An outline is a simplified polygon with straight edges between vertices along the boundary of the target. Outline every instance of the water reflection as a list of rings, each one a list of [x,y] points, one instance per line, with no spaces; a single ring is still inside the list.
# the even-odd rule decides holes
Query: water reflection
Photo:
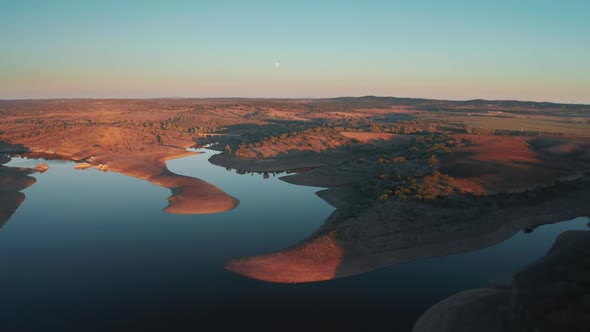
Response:
[[[510,239],[490,248],[456,255],[415,261],[364,274],[382,263],[390,264],[384,254],[403,253],[403,245],[414,245],[406,252],[420,258],[420,249],[434,257],[445,254],[427,247],[429,241],[455,248],[479,247],[485,244],[460,244],[460,236],[481,240],[494,229],[483,229],[483,235],[475,233],[479,224],[474,224],[471,232],[465,231],[466,223],[448,220],[438,228],[441,233],[456,234],[457,238],[419,230],[429,225],[426,219],[398,225],[397,238],[393,229],[385,229],[358,217],[349,226],[329,229],[325,226],[309,236],[334,209],[312,194],[318,189],[294,185],[272,178],[265,180],[258,176],[242,176],[207,163],[208,153],[170,161],[167,169],[178,177],[200,178],[221,188],[228,194],[242,199],[239,207],[227,213],[194,216],[161,213],[161,203],[169,190],[118,173],[74,170],[71,162],[51,162],[48,173],[35,175],[40,182],[27,191],[27,201],[13,217],[13,222],[0,233],[0,260],[4,269],[0,282],[3,286],[1,303],[12,310],[0,314],[4,324],[50,324],[50,330],[62,330],[74,310],[79,320],[75,330],[84,330],[84,326],[100,326],[100,330],[117,330],[104,325],[123,320],[122,324],[138,323],[137,330],[153,327],[154,322],[176,329],[184,325],[196,330],[206,325],[215,327],[228,316],[254,325],[263,321],[278,327],[295,317],[303,326],[316,319],[330,328],[349,324],[340,317],[350,315],[371,329],[381,326],[410,326],[430,305],[463,289],[485,286],[487,281],[499,274],[512,273],[545,252],[558,233],[569,228],[586,227],[587,219],[538,227],[531,235],[519,232]],[[285,254],[266,258],[268,269],[256,271],[259,277],[273,275],[293,283],[304,275],[308,280],[332,280],[324,283],[286,284],[258,282],[223,269],[224,263],[238,257],[258,257],[265,252],[277,252]],[[334,280],[342,275],[343,267],[356,258],[364,267],[356,267],[357,277]],[[9,165],[33,167],[38,161],[18,161]],[[279,250],[306,238],[287,252]],[[173,181],[162,180],[174,189],[179,184]],[[358,254],[363,243],[366,252]],[[543,211],[550,214],[552,208]]]
[[[303,168],[281,171],[251,171],[238,169],[234,169],[229,167],[224,168],[229,172],[234,172],[240,175],[249,175],[253,176],[256,175],[261,177],[264,179],[268,179],[272,176],[273,178],[279,176],[279,177],[285,175],[303,173],[311,169],[312,168]]]
[[[170,189],[171,194],[167,199],[169,205],[162,210],[166,212],[176,214],[206,214],[226,212],[238,206],[239,200],[227,194],[217,187],[201,179],[175,174],[167,169],[165,159],[158,159],[152,160],[139,158],[126,162],[124,167],[114,168],[93,166],[103,171],[112,171],[147,181],[158,186]],[[18,201],[17,208],[24,198],[24,194],[20,193],[16,199],[12,197],[19,191],[31,185],[36,180],[30,176],[25,184],[23,176],[34,172],[45,173],[50,167],[44,163],[38,163],[46,159],[31,159],[38,164],[34,167],[29,168],[23,167],[2,167],[0,175],[5,183],[3,192],[13,192],[13,194],[3,194],[10,203],[3,204],[3,208],[12,213],[5,213],[6,221],[14,211],[14,201]],[[74,164],[74,168],[79,171],[84,171],[91,167],[79,167],[80,164]],[[55,160],[51,162],[60,162],[60,160]],[[9,157],[5,162],[10,162]],[[17,163],[24,164],[22,161]],[[11,164],[15,163],[14,159]]]
[[[166,163],[171,160],[190,156],[196,153],[189,150],[182,154],[147,157],[140,155],[135,156],[131,155],[120,159],[116,159],[112,164],[107,163],[108,170],[118,172],[122,174],[147,181],[158,186],[170,189],[172,194],[168,199],[169,204],[163,211],[176,214],[205,214],[225,212],[233,209],[238,206],[239,200],[227,194],[217,187],[207,182],[197,178],[179,175],[168,170]]]

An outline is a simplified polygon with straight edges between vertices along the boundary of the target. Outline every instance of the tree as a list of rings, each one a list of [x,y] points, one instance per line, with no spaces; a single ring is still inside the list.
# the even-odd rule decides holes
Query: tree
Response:
[[[393,163],[397,164],[398,163],[402,163],[406,162],[406,161],[405,157],[401,156],[398,156],[393,158]]]
[[[225,151],[230,157],[232,154],[232,150],[230,146],[228,145],[226,145],[225,150]]]
[[[428,164],[432,167],[434,168],[437,164],[437,159],[435,155],[432,155],[428,160]]]

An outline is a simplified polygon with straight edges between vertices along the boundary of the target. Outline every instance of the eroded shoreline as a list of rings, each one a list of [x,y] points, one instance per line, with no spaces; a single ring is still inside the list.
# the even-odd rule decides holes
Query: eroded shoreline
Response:
[[[563,152],[559,146],[563,140],[558,138],[547,153],[542,145],[525,156],[531,162],[513,172],[511,176],[526,175],[523,180],[501,184],[492,182],[481,192],[471,193],[467,191],[431,201],[409,200],[389,200],[365,203],[367,199],[359,188],[381,173],[368,171],[360,172],[346,162],[345,154],[339,153],[333,159],[325,154],[316,154],[315,158],[326,162],[306,172],[280,177],[284,181],[298,185],[325,187],[318,195],[337,209],[313,235],[282,251],[230,260],[226,265],[227,269],[252,278],[282,283],[323,281],[357,274],[408,261],[475,250],[491,246],[504,240],[524,229],[590,215],[586,202],[590,194],[590,175],[587,170],[588,160],[587,142]],[[222,155],[211,158],[212,163],[231,168],[244,167],[248,170],[291,168],[303,161],[313,165],[315,155],[295,156],[257,160],[243,160]],[[466,160],[474,165],[478,162],[483,171],[509,168],[521,161],[523,145],[514,145],[514,156],[497,163],[495,157],[483,159],[476,154],[467,160],[462,153],[458,159],[452,155],[438,166],[451,167],[458,161]],[[534,186],[524,184],[537,180],[530,172],[542,173],[542,180]],[[483,143],[485,147],[498,142],[484,137]],[[467,173],[466,182],[475,183]],[[567,167],[557,167],[567,161]],[[355,158],[351,152],[347,158]]]
[[[166,161],[194,155],[198,153],[178,148],[169,150],[122,157],[114,154],[95,155],[90,157],[74,158],[72,156],[52,154],[48,155],[46,151],[30,151],[22,154],[28,157],[36,158],[47,157],[55,159],[70,160],[78,162],[73,168],[83,170],[92,167],[104,171],[111,171],[146,181],[158,186],[170,189],[172,195],[167,198],[169,204],[162,211],[177,214],[205,214],[226,212],[233,209],[239,205],[239,200],[227,194],[217,187],[205,181],[195,178],[176,174],[168,170],[166,166]],[[81,163],[87,163],[90,167],[75,167]],[[20,203],[25,198],[21,196]]]
[[[572,219],[581,216],[590,216],[590,209],[585,202],[590,195],[590,175],[581,179],[560,184],[543,192],[527,192],[503,197],[476,197],[470,207],[442,208],[421,203],[410,207],[398,203],[373,207],[358,216],[347,216],[341,208],[335,211],[311,237],[283,251],[229,261],[225,268],[252,278],[282,283],[323,281],[368,272],[379,268],[415,260],[453,254],[485,248],[506,240],[523,229]],[[315,273],[308,273],[298,267],[302,265]]]

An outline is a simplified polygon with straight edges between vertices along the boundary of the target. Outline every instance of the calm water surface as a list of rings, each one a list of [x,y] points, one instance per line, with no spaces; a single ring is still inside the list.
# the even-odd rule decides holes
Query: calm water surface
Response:
[[[101,331],[134,330],[205,331],[237,326],[289,330],[348,329],[365,328],[376,330],[385,325],[396,331],[409,331],[415,320],[434,303],[461,290],[487,286],[491,280],[508,280],[511,274],[546,253],[559,233],[569,229],[586,229],[587,217],[538,228],[531,234],[520,233],[498,245],[473,252],[406,263],[358,276],[317,283],[287,285],[268,283],[239,276],[223,269],[226,260],[283,249],[304,239],[323,223],[334,209],[314,194],[319,189],[288,184],[273,177],[266,179],[257,174],[241,175],[207,163],[212,151],[205,150],[204,154],[168,161],[168,168],[172,172],[205,180],[240,200],[239,206],[232,211],[210,215],[175,215],[162,212],[170,191],[147,182],[111,172],[106,173],[92,169],[83,171],[73,170],[73,162],[45,161],[51,168],[45,173],[32,175],[39,181],[24,191],[26,199],[9,221],[0,229],[0,331]],[[15,157],[8,165],[32,167],[41,161]]]

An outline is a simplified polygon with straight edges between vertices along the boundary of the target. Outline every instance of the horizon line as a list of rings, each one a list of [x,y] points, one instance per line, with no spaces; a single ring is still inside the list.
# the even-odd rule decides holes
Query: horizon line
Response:
[[[0,98],[0,101],[38,101],[61,100],[180,100],[184,99],[203,100],[239,99],[246,100],[255,100],[259,99],[268,100],[317,100],[330,99],[353,98],[384,98],[407,99],[411,99],[427,101],[438,101],[461,102],[479,101],[500,102],[515,102],[528,103],[551,104],[573,105],[590,106],[590,101],[586,103],[551,101],[546,100],[542,101],[534,100],[502,99],[487,99],[483,98],[465,99],[444,99],[436,98],[414,97],[384,96],[366,95],[360,96],[347,96],[325,97],[238,97],[234,96],[228,97],[173,97],[175,96],[161,97],[60,97],[38,98],[34,97],[28,98]]]

